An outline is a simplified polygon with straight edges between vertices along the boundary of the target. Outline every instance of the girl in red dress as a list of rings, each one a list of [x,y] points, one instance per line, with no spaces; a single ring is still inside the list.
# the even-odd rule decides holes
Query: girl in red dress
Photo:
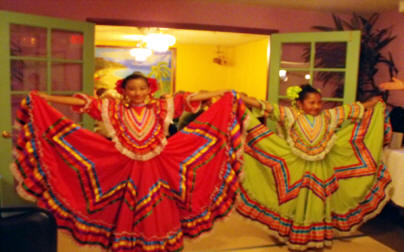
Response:
[[[155,85],[142,75],[132,74],[118,83],[118,89],[123,95],[123,99],[98,99],[82,94],[71,97],[53,96],[33,91],[21,104],[17,117],[21,128],[16,149],[16,160],[12,169],[18,181],[18,191],[24,198],[36,201],[39,206],[48,209],[55,215],[59,228],[68,230],[77,241],[84,244],[97,244],[115,251],[173,251],[182,249],[184,236],[195,237],[211,229],[215,220],[227,214],[233,205],[236,194],[242,144],[240,131],[245,112],[242,105],[233,93],[221,91],[202,93],[183,93],[160,99],[150,97]],[[95,119],[103,122],[108,130],[111,141],[78,125],[65,117],[47,103],[46,101],[70,105],[78,112],[86,112]],[[224,96],[184,129],[168,139],[166,137],[170,122],[185,110],[195,112],[202,101],[218,95]]]

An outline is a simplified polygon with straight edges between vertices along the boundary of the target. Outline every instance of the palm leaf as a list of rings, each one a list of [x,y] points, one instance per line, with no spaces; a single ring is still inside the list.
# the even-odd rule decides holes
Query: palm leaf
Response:
[[[345,20],[333,14],[332,17],[335,27],[317,26],[313,26],[314,29],[322,31],[329,31],[350,30],[361,30],[361,45],[358,80],[358,97],[361,101],[361,96],[366,96],[365,92],[371,93],[380,92],[375,84],[374,77],[378,72],[378,64],[388,65],[390,76],[397,74],[398,70],[395,65],[392,55],[389,51],[387,58],[380,52],[384,49],[397,37],[391,33],[392,27],[380,29],[375,28],[377,22],[380,16],[377,12],[366,17],[353,13],[349,20]],[[341,66],[345,63],[345,54],[337,54],[343,50],[338,44],[328,43],[323,44],[316,44],[316,67],[329,66],[331,64]],[[323,72],[316,75],[319,80],[323,81],[324,85],[336,83],[342,78],[335,73]],[[304,50],[303,57],[307,60],[310,56],[310,50]],[[340,87],[336,87],[337,92],[341,92]]]
[[[332,15],[336,28],[336,30],[342,31],[343,29],[344,31],[343,25],[341,20],[342,19],[337,16],[333,14]]]
[[[353,25],[350,25],[354,28],[351,30],[362,30],[361,24],[360,21],[359,16],[354,13],[352,16],[351,20],[351,24]]]
[[[356,27],[354,26],[355,25],[347,21],[343,20],[342,22],[344,26],[344,27],[349,28],[346,30],[356,30]]]
[[[388,38],[384,40],[383,40],[375,46],[375,50],[379,51],[383,49],[386,46],[393,40],[396,38],[395,35],[394,37]]]
[[[368,20],[369,24],[373,27],[376,23],[378,20],[380,16],[380,14],[378,13],[373,13],[369,18]]]
[[[320,26],[313,26],[312,28],[322,31],[335,31],[336,29],[332,27]]]

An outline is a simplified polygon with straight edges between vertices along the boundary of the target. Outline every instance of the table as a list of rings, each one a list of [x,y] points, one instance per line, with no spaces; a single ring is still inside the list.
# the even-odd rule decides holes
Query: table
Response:
[[[384,151],[384,161],[390,174],[392,178],[393,193],[391,199],[393,203],[399,206],[404,208],[404,148],[397,149],[393,149],[386,148]]]

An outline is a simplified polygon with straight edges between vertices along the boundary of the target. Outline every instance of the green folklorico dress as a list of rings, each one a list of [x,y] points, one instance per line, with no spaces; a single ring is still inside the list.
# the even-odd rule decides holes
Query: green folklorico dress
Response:
[[[244,172],[242,177],[240,199],[236,209],[244,216],[266,225],[279,240],[288,244],[291,249],[306,249],[312,247],[330,246],[336,234],[352,232],[367,220],[377,215],[388,200],[389,196],[391,178],[382,161],[383,144],[391,137],[391,128],[385,113],[385,105],[379,102],[374,108],[365,111],[360,102],[325,110],[318,116],[305,115],[293,108],[275,105],[270,117],[278,122],[279,129],[278,134],[268,129],[252,116],[247,133]]]

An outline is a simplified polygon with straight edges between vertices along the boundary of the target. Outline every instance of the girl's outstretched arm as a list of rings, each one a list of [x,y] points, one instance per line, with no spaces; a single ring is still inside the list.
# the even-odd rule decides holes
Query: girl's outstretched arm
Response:
[[[385,82],[380,84],[379,87],[384,90],[404,90],[404,85],[403,81],[400,80],[394,77],[393,77],[391,82]]]
[[[218,90],[214,91],[202,91],[195,94],[190,97],[190,101],[204,101],[212,98],[215,97],[224,95],[226,92],[230,92],[232,90]]]
[[[45,93],[41,92],[36,93],[41,97],[47,101],[56,103],[60,104],[69,105],[81,106],[85,105],[85,101],[82,99],[71,96],[61,96],[49,95]]]
[[[362,103],[362,104],[364,107],[366,109],[374,107],[379,101],[383,101],[382,97],[380,96],[375,96],[368,99],[368,100]]]
[[[273,109],[272,105],[269,102],[265,101],[261,101],[253,97],[250,97],[243,93],[240,93],[240,97],[245,104],[250,107],[253,107],[264,110],[264,112],[269,113],[271,113]]]

